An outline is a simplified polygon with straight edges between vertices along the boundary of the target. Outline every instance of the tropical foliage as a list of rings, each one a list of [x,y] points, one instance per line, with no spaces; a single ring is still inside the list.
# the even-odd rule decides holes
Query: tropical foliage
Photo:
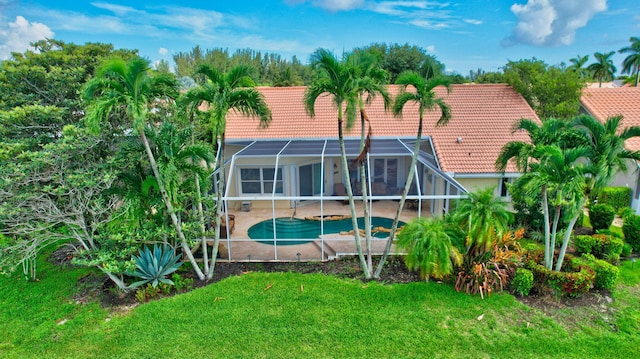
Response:
[[[631,37],[629,40],[631,44],[630,45],[619,50],[619,53],[624,53],[629,55],[623,60],[622,67],[622,73],[628,73],[631,75],[635,74],[635,85],[637,88],[640,78],[640,37]]]
[[[166,277],[173,273],[181,266],[182,262],[180,262],[181,254],[176,255],[171,247],[165,245],[161,247],[158,244],[154,244],[153,251],[146,247],[139,250],[138,255],[133,256],[137,269],[130,273],[133,276],[140,278],[141,280],[132,284],[131,287],[134,288],[150,283],[154,289],[160,283],[172,285],[175,283]]]
[[[440,218],[428,218],[420,217],[404,225],[397,237],[397,245],[400,250],[406,251],[405,262],[408,268],[412,270],[419,270],[422,277],[428,280],[430,277],[441,278],[452,273],[455,265],[460,265],[462,261],[462,257],[455,246],[453,245],[450,237],[447,232],[445,221]]]
[[[209,258],[207,243],[204,235],[200,238],[204,256],[204,272],[199,278],[210,280],[213,276],[220,238],[220,227],[224,211],[222,199],[225,188],[226,177],[224,160],[226,117],[229,111],[236,111],[249,117],[259,119],[261,126],[268,126],[271,119],[271,113],[262,95],[254,88],[255,84],[251,76],[252,71],[250,67],[242,65],[236,66],[226,73],[222,73],[207,65],[202,65],[197,69],[197,74],[205,78],[202,84],[189,90],[180,101],[181,105],[185,107],[187,112],[195,115],[204,121],[201,125],[210,136],[209,143],[217,149],[213,170],[216,175],[216,189],[214,241],[211,254]],[[203,193],[196,176],[197,195]],[[200,217],[202,217],[202,208],[199,204]],[[203,106],[206,110],[200,110]]]
[[[402,117],[403,109],[409,104],[417,104],[419,116],[418,128],[416,134],[416,143],[414,147],[410,166],[406,181],[394,220],[384,253],[376,272],[376,276],[380,274],[388,254],[398,226],[400,215],[413,182],[417,160],[420,149],[424,124],[424,116],[426,111],[431,111],[437,108],[440,112],[440,116],[435,125],[438,126],[446,125],[451,117],[451,110],[444,100],[435,94],[434,89],[439,86],[443,86],[450,92],[450,86],[449,81],[441,77],[435,77],[425,78],[414,72],[404,72],[398,78],[396,83],[401,85],[401,90],[394,100],[393,109],[394,116],[398,117]]]

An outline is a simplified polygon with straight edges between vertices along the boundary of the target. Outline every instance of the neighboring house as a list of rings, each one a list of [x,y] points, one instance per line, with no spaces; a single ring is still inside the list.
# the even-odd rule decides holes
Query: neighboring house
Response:
[[[278,209],[295,208],[303,202],[344,198],[344,183],[337,138],[337,111],[330,96],[322,96],[317,100],[313,119],[306,113],[303,101],[305,87],[258,87],[272,112],[273,119],[267,128],[260,127],[258,121],[233,112],[227,117],[226,136],[227,152],[225,157],[228,184],[224,202],[229,210],[238,210],[243,206]],[[441,113],[438,109],[425,113],[423,135],[416,182],[410,198],[421,203],[419,207],[437,214],[447,211],[451,200],[477,188],[495,186],[497,194],[507,196],[505,183],[519,175],[511,164],[504,174],[496,173],[494,164],[504,144],[511,141],[529,141],[526,132],[513,131],[514,124],[521,118],[539,119],[523,98],[507,84],[465,84],[452,86],[449,94],[445,88],[437,88],[436,92],[451,108],[452,118],[446,126],[434,127]],[[374,199],[384,200],[399,199],[407,177],[418,125],[417,106],[406,106],[402,118],[395,118],[390,110],[386,111],[379,97],[365,107],[374,136],[369,156],[371,184]],[[345,132],[348,155],[352,159],[359,154],[360,120],[359,115],[351,130]],[[354,193],[358,193],[359,188],[357,168],[350,171]],[[390,86],[391,95],[398,94],[399,86]]]
[[[640,126],[640,88],[636,87],[621,87],[619,88],[584,88],[581,98],[581,112],[589,114],[603,123],[609,117],[623,115],[622,127],[636,126]],[[640,213],[640,181],[638,167],[638,163],[630,163],[628,172],[618,174],[611,185],[614,186],[626,186],[633,190],[632,208],[638,213]],[[633,138],[626,142],[627,149],[635,151],[640,150],[640,138]]]

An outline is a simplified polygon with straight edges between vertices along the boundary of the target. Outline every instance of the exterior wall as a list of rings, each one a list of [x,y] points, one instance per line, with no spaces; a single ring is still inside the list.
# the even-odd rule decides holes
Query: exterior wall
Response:
[[[470,192],[474,192],[479,189],[484,189],[490,187],[495,187],[494,192],[495,196],[499,195],[498,189],[501,179],[502,178],[496,177],[492,178],[482,177],[466,177],[462,178],[458,177],[454,177],[458,182]]]
[[[618,186],[631,188],[632,192],[632,200],[631,207],[637,213],[635,214],[640,214],[640,174],[638,170],[638,165],[637,165],[631,161],[627,161],[628,170],[627,173],[618,172],[615,177],[610,186]]]

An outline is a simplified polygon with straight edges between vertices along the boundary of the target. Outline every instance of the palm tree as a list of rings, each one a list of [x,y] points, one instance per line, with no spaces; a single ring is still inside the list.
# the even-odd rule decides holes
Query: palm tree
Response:
[[[469,193],[466,198],[459,201],[455,209],[452,213],[452,221],[456,223],[463,229],[466,234],[466,241],[467,255],[471,260],[480,259],[488,252],[493,245],[495,238],[501,238],[509,229],[509,225],[511,221],[512,215],[508,210],[508,204],[504,199],[495,196],[493,186],[476,192]]]
[[[190,177],[184,174],[193,174],[199,179],[204,180],[208,174],[206,167],[201,165],[201,162],[210,163],[212,160],[211,152],[208,147],[196,144],[189,144],[193,129],[191,128],[179,129],[175,124],[165,121],[156,130],[148,129],[148,137],[155,146],[156,157],[159,170],[165,181],[165,187],[169,198],[174,206],[178,207],[182,206],[183,199],[179,198],[180,189]]]
[[[461,256],[456,247],[452,244],[450,236],[447,232],[445,223],[442,218],[429,218],[419,217],[406,224],[398,234],[398,239],[397,244],[398,248],[407,252],[405,259],[405,263],[409,269],[414,270],[418,269],[421,276],[427,280],[432,276],[437,278],[441,278],[452,273],[454,266],[461,264]]]
[[[630,53],[623,61],[622,73],[628,73],[632,75],[635,73],[636,76],[635,85],[637,88],[640,78],[640,37],[630,37],[629,41],[631,42],[631,45],[623,48],[618,51],[620,53]]]
[[[557,145],[546,145],[537,147],[534,154],[539,161],[531,164],[531,171],[525,174],[520,178],[526,191],[532,195],[542,192],[542,204],[544,213],[545,241],[545,255],[544,262],[547,269],[552,269],[555,244],[559,221],[564,210],[571,219],[565,233],[561,250],[556,265],[556,270],[560,270],[569,240],[574,226],[585,202],[584,193],[586,185],[585,166],[576,162],[579,158],[587,158],[590,149],[581,146],[564,150]],[[551,224],[549,204],[555,208],[555,216]]]
[[[360,113],[361,125],[361,130],[360,153],[355,161],[359,165],[361,190],[363,209],[364,233],[367,252],[367,273],[371,272],[373,268],[372,259],[372,238],[370,218],[370,211],[368,197],[369,171],[365,170],[368,165],[367,155],[370,149],[371,139],[373,131],[366,113],[365,104],[371,103],[376,96],[380,95],[383,99],[385,110],[391,105],[391,98],[386,88],[385,84],[388,76],[387,72],[379,66],[380,59],[369,52],[355,52],[347,56],[346,61],[353,70],[355,83],[358,93],[358,108]]]
[[[396,81],[402,87],[401,91],[396,98],[393,105],[393,112],[396,117],[401,117],[404,107],[409,103],[418,105],[419,120],[416,137],[416,142],[412,156],[409,172],[391,230],[380,264],[377,269],[375,274],[379,277],[383,264],[387,257],[398,226],[400,215],[405,203],[407,195],[411,187],[414,175],[422,137],[423,125],[425,112],[439,109],[441,114],[435,126],[442,126],[447,124],[451,117],[451,112],[450,108],[443,99],[437,96],[434,89],[439,86],[443,86],[450,92],[450,82],[446,79],[441,77],[425,78],[414,72],[409,71],[399,75]],[[411,86],[411,91],[406,90]]]
[[[204,276],[191,252],[179,220],[165,188],[165,182],[159,170],[156,160],[145,132],[149,115],[153,109],[172,102],[177,95],[177,83],[174,76],[166,73],[152,73],[147,60],[137,57],[126,62],[121,59],[110,60],[101,66],[94,78],[87,82],[83,90],[83,97],[88,104],[86,115],[86,122],[90,128],[99,129],[101,121],[109,118],[110,113],[122,109],[131,122],[133,131],[139,135],[141,139],[163,200],[179,239],[183,250],[186,254],[198,276],[202,280]]]
[[[497,172],[504,172],[510,159],[514,159],[518,171],[525,173],[529,170],[529,163],[537,146],[556,144],[563,146],[569,145],[576,140],[571,134],[566,131],[567,123],[562,120],[551,118],[545,121],[540,125],[535,121],[523,118],[516,122],[512,132],[521,131],[526,131],[530,139],[530,142],[512,141],[504,145],[495,163]]]
[[[599,87],[602,87],[602,81],[612,81],[617,70],[611,58],[616,51],[612,51],[606,54],[597,52],[594,55],[596,61],[588,66],[587,70],[591,72],[594,78],[599,81]]]
[[[206,126],[212,137],[212,142],[217,148],[217,154],[214,166],[214,170],[218,172],[217,190],[215,236],[209,268],[207,275],[207,281],[213,277],[220,237],[220,228],[223,212],[223,205],[222,198],[225,187],[225,172],[224,157],[226,118],[229,111],[234,110],[250,117],[259,119],[262,126],[267,126],[271,120],[271,113],[261,93],[254,88],[255,84],[251,77],[251,67],[240,65],[234,67],[226,73],[222,73],[207,65],[201,65],[197,71],[197,75],[204,75],[206,82],[199,86],[188,91],[181,100],[181,104],[187,107],[193,112],[200,111],[199,108],[204,105],[208,106],[206,113]]]
[[[589,179],[587,185],[587,195],[595,198],[601,191],[604,187],[609,185],[618,171],[626,172],[628,169],[627,165],[629,160],[640,161],[640,151],[630,151],[626,149],[625,142],[630,139],[636,137],[640,137],[640,127],[637,125],[621,129],[622,116],[608,117],[604,124],[593,117],[584,115],[576,117],[572,122],[572,125],[583,133],[591,150],[589,156],[590,164],[589,169],[592,175]]]
[[[363,270],[366,278],[372,278],[372,273],[363,254],[361,245],[354,199],[352,189],[350,185],[351,182],[344,141],[344,130],[351,130],[356,117],[360,95],[362,89],[357,82],[357,70],[347,61],[339,61],[331,51],[320,49],[311,55],[311,63],[318,71],[317,77],[305,91],[304,99],[306,111],[311,117],[315,117],[315,103],[319,97],[325,94],[330,94],[337,111],[338,140],[340,149],[344,180],[347,185],[346,189],[349,202],[356,247]]]
[[[588,72],[586,68],[583,66],[588,62],[589,56],[589,55],[582,56],[578,55],[574,58],[570,59],[571,64],[568,69],[574,71],[576,71],[580,76],[580,78],[583,78],[587,76]]]

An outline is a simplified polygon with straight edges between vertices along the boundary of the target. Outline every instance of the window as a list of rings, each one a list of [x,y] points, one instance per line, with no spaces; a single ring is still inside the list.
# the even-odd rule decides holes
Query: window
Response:
[[[502,177],[501,180],[499,188],[500,190],[500,197],[509,197],[508,189],[508,185],[507,184],[511,183],[511,180],[510,179],[506,177]]]
[[[274,187],[274,177],[276,170],[273,168],[242,168],[240,170],[241,190],[243,194],[249,194],[268,195],[273,193]],[[275,194],[283,194],[283,183],[282,170],[280,167],[277,172],[277,176],[275,179]]]

